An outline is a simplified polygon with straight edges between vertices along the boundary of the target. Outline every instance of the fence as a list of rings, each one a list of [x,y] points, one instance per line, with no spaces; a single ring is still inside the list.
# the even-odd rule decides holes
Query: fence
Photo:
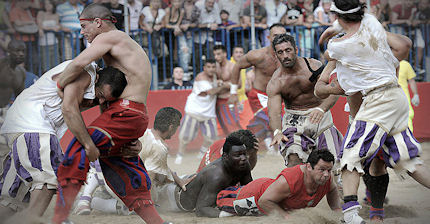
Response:
[[[212,47],[216,44],[221,44],[226,46],[228,59],[231,56],[233,47],[239,45],[245,48],[245,52],[251,49],[251,33],[250,29],[235,28],[230,30],[222,29],[212,30],[195,28],[180,36],[175,36],[171,29],[161,29],[160,31],[150,34],[140,29],[131,31],[130,36],[144,48],[149,57],[152,65],[153,77],[151,89],[155,90],[167,84],[170,78],[175,65],[179,65],[184,68],[185,72],[191,73],[194,78],[203,68],[203,61],[205,58],[212,57]],[[26,42],[28,54],[26,65],[28,70],[40,76],[44,72],[63,61],[77,56],[85,46],[85,41],[81,39],[78,31],[73,33],[57,32],[47,31],[42,39],[36,36],[36,41],[30,42]],[[426,60],[429,55],[429,51],[428,46],[430,30],[430,24],[416,27],[397,25],[392,25],[388,27],[391,32],[400,33],[409,36],[414,43],[409,59],[412,65],[426,69]],[[316,26],[309,28],[303,26],[285,27],[289,33],[295,37],[299,56],[320,58],[320,49],[317,44],[318,39],[326,27],[322,26]],[[269,45],[268,41],[265,36],[269,35],[267,30],[257,28],[255,33],[257,42],[257,48]],[[54,41],[48,39],[51,35],[55,35]],[[426,81],[425,74],[420,81]],[[99,62],[102,66],[104,62]]]

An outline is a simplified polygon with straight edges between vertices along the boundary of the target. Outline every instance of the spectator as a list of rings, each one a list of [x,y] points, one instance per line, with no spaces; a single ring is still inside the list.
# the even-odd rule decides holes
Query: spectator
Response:
[[[380,4],[375,4],[373,7],[374,14],[376,17],[387,30],[388,30],[388,25],[391,24],[392,17],[392,13],[390,4],[388,0],[382,0],[378,3]]]
[[[229,12],[226,10],[221,10],[220,14],[221,22],[218,26],[220,28],[222,28],[228,31],[229,31],[234,28],[240,27],[240,24],[238,24],[230,20],[229,19]],[[222,32],[218,32],[216,36],[216,40],[217,44],[225,44],[227,40],[227,36],[229,34],[226,32],[224,36],[224,43],[222,43]],[[233,38],[230,38],[230,42],[232,39]]]
[[[75,39],[80,37],[79,30],[80,32],[80,26],[79,15],[83,10],[84,6],[79,3],[78,4],[78,0],[69,0],[62,4],[56,6],[56,12],[59,16],[61,29],[64,33],[65,31],[64,39],[62,39],[64,47],[63,60],[69,60],[73,58],[73,53],[74,47],[76,50],[76,43]],[[74,53],[77,54],[77,52]]]
[[[134,31],[139,29],[139,20],[143,7],[142,2],[137,0],[126,0],[128,1],[129,19],[130,26],[129,27],[130,31]],[[137,35],[134,33],[133,33],[133,34]]]
[[[173,79],[174,80],[164,87],[165,90],[171,89],[173,90],[184,89],[188,89],[190,86],[192,89],[192,85],[191,83],[187,81],[183,81],[184,72],[183,68],[179,67],[175,67],[173,70],[173,76],[172,74]]]
[[[414,14],[412,22],[413,29],[415,36],[415,44],[417,51],[415,57],[415,62],[414,66],[418,76],[417,79],[419,81],[425,81],[425,70],[423,66],[424,61],[423,60],[424,51],[425,43],[423,36],[425,25],[429,22],[430,18],[430,0],[421,0],[417,10]]]
[[[55,53],[56,49],[58,52],[58,43],[57,39],[55,35],[52,31],[58,32],[60,29],[59,20],[59,16],[55,13],[55,9],[51,1],[52,0],[44,0],[42,10],[38,12],[37,17],[37,22],[39,29],[39,44],[40,48],[39,49],[42,57],[41,64],[42,73],[57,65],[56,57],[59,56]]]
[[[402,60],[399,65],[398,83],[399,83],[408,99],[409,103],[409,113],[408,126],[412,133],[413,131],[413,122],[412,122],[414,115],[414,111],[412,105],[417,106],[418,106],[420,101],[415,80],[414,79],[416,75],[408,61]],[[408,83],[413,93],[413,95],[412,99],[411,99],[408,87]]]
[[[412,16],[416,10],[416,8],[412,1],[402,1],[402,2],[396,5],[392,8],[392,23],[398,25],[411,25],[412,23]],[[401,33],[399,34],[405,33],[400,29],[394,29],[395,33]]]
[[[314,17],[316,22],[317,22],[321,25],[325,26],[329,26],[333,23],[335,19],[333,14],[330,11],[330,9],[332,2],[331,0],[322,0],[322,5],[316,8],[314,12]]]
[[[117,22],[116,21],[115,25],[118,30],[124,30],[124,5],[120,4],[119,1],[120,0],[111,0],[106,3],[103,3],[103,5],[107,7],[112,13],[112,15],[116,18]]]
[[[172,0],[172,3],[170,7],[166,8],[166,14],[164,18],[163,25],[165,28],[172,29],[175,36],[180,36],[182,33],[180,26],[181,23],[184,15],[184,9],[182,6],[182,0]]]
[[[313,13],[318,6],[319,6],[320,0],[297,0],[297,4],[302,10],[304,14],[304,17],[307,14],[313,14]]]
[[[161,34],[160,31],[162,27],[162,24],[165,13],[164,9],[161,8],[161,0],[150,0],[150,6],[143,7],[139,20],[139,26],[151,36],[151,46],[152,52],[156,58],[162,56]],[[148,41],[144,41],[144,45],[146,45],[149,47]],[[163,50],[167,50],[165,46]]]
[[[304,18],[303,20],[304,9],[298,6],[297,4],[297,0],[289,0],[287,3],[287,10],[286,14],[281,22],[282,23],[288,26],[301,25],[303,24]]]
[[[236,24],[240,24],[241,23],[240,19],[244,9],[244,5],[242,0],[219,0],[218,2],[219,8],[221,11],[223,10],[227,11],[229,15],[229,19],[234,23]]]
[[[0,30],[5,31],[6,31],[9,33],[14,33],[15,31],[12,26],[9,19],[9,15],[10,3],[7,1],[1,0],[0,3]]]
[[[269,27],[275,23],[279,23],[286,13],[288,8],[285,4],[280,1],[282,0],[266,0],[265,3],[265,7],[267,14],[267,26]],[[267,28],[263,33],[264,40],[263,47],[271,45],[270,41],[267,37],[269,36],[270,32]]]
[[[299,42],[301,56],[304,57],[312,57],[312,51],[315,45],[315,31],[316,29],[319,25],[319,23],[315,21],[314,16],[313,14],[306,14],[304,26],[305,24],[306,28],[300,30],[300,44]]]
[[[254,19],[255,27],[258,28],[264,29],[268,28],[267,23],[267,12],[265,8],[261,5],[260,0],[254,0]],[[246,28],[251,26],[250,7],[249,5],[244,11],[242,19],[243,23],[242,25],[245,29]],[[242,44],[245,48],[246,51],[248,51],[249,42],[250,38],[247,32],[245,34],[245,41],[247,41],[247,43],[242,43]],[[257,37],[256,40],[257,48],[260,48],[261,44],[258,39]],[[264,36],[260,39],[265,39],[264,34],[261,34]]]
[[[241,105],[239,105],[239,110],[240,112],[243,108],[243,101],[247,100],[246,93],[245,95],[246,83],[246,69],[241,69],[240,74],[240,87],[237,91],[238,98]],[[236,45],[233,49],[232,57],[229,60],[235,64],[245,53],[244,54],[244,49],[242,46],[238,45]]]
[[[0,59],[6,57],[7,53],[7,47],[11,39],[7,32],[3,31],[0,31]]]
[[[183,8],[184,8],[184,15],[180,27],[183,33],[184,34],[178,37],[179,51],[178,49],[179,64],[184,70],[186,76],[189,74],[189,65],[191,57],[192,51],[192,47],[193,43],[191,29],[197,27],[200,16],[200,10],[194,4],[193,0],[185,0]],[[189,76],[184,78],[189,81]]]
[[[27,46],[27,59],[25,65],[27,70],[34,71],[38,71],[38,66],[37,47],[36,36],[38,29],[35,18],[31,15],[30,9],[31,3],[27,1],[23,0],[15,0],[12,4],[11,10],[9,14],[9,19],[15,30],[15,37],[17,40],[21,40],[25,42]]]

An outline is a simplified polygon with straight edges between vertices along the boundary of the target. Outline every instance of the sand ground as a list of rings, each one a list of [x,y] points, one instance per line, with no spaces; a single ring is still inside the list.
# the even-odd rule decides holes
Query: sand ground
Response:
[[[388,192],[389,203],[385,207],[386,216],[385,223],[430,223],[430,190],[427,189],[420,185],[408,176],[405,180],[400,180],[398,176],[391,170],[389,170],[390,178],[390,182]],[[280,217],[229,217],[220,219],[196,217],[195,213],[160,213],[164,219],[175,223],[191,224],[196,223],[265,223],[285,223],[286,221]],[[342,214],[333,212],[329,208],[325,198],[324,198],[317,207],[298,210],[291,213],[289,223],[338,223]],[[123,224],[145,223],[136,215],[126,216],[112,215],[108,215],[94,210],[91,215],[83,216],[71,215],[70,220],[77,224],[103,224],[108,223]],[[274,156],[266,155],[262,152],[255,168],[252,173],[254,179],[262,177],[268,177],[275,178],[284,167],[282,156]],[[174,164],[174,156],[168,158],[168,162],[172,170],[177,171],[180,175],[193,173],[197,168],[200,161],[196,158],[196,154],[187,154],[184,158],[182,165],[178,165]],[[422,144],[423,152],[422,158],[425,164],[430,165],[430,142]],[[46,212],[44,219],[48,223],[53,214],[54,204],[54,199]],[[363,217],[368,217],[368,206],[364,205],[360,212]],[[361,181],[359,192],[360,198],[364,197],[364,185]]]

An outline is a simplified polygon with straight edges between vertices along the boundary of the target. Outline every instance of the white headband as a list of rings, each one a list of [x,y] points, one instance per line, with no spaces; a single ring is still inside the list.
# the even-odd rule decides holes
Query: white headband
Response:
[[[355,8],[351,9],[347,11],[344,11],[337,8],[334,2],[332,2],[330,9],[330,11],[336,12],[340,14],[348,14],[358,12],[361,8],[361,6],[359,6]]]

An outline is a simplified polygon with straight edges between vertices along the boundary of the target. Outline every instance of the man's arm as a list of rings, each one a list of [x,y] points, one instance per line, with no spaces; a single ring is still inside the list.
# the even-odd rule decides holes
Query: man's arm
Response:
[[[259,60],[254,56],[256,55],[255,51],[250,51],[239,59],[233,67],[230,80],[232,84],[233,85],[237,85],[236,89],[240,88],[240,83],[241,85],[240,78],[240,73],[242,69],[245,69],[250,67],[258,62],[257,60]],[[232,104],[239,102],[238,101],[237,91],[235,95],[231,90],[230,92],[231,94],[228,101],[231,105]]]
[[[267,86],[268,103],[269,125],[271,130],[275,131],[273,139],[271,145],[276,145],[284,141],[288,141],[288,139],[283,135],[282,131],[281,114],[282,100],[281,91],[281,87],[278,80],[276,79],[277,73],[280,73],[278,68],[273,75]]]
[[[91,162],[97,159],[99,155],[99,152],[93,141],[90,136],[87,130],[80,111],[79,106],[83,98],[84,93],[85,89],[89,86],[91,80],[89,75],[80,75],[77,79],[65,87],[62,107],[62,111],[64,119],[69,129],[72,133],[77,139],[84,147],[86,151],[88,157]]]
[[[338,190],[336,185],[334,181],[334,177],[332,175],[331,180],[330,191],[326,194],[327,201],[331,209],[336,211],[340,211],[341,207],[340,199]]]
[[[212,175],[208,176],[203,180],[204,182],[197,199],[196,208],[195,212],[198,217],[208,217],[215,218],[219,217],[221,211],[216,208],[215,209],[217,196],[217,193],[223,189],[224,183],[223,176],[212,173]]]
[[[290,196],[291,192],[289,186],[289,185],[284,176],[281,175],[278,179],[269,186],[263,194],[258,201],[258,203],[260,207],[263,211],[262,212],[266,214],[272,214],[277,213],[286,218],[288,213],[282,208],[279,205],[280,202]]]
[[[409,51],[412,45],[412,41],[407,37],[403,35],[399,34],[395,34],[390,32],[386,32],[387,36],[387,41],[394,55],[399,61],[404,60],[408,57]]]
[[[413,78],[408,80],[408,83],[413,94],[413,97],[411,98],[411,102],[414,106],[418,106],[420,101],[419,97],[416,83],[414,79]]]
[[[102,56],[109,52],[117,41],[117,38],[112,38],[115,36],[104,33],[97,36],[93,41],[89,47],[82,52],[68,65],[60,76],[58,82],[59,85],[64,88],[68,84],[75,80],[81,73],[85,67],[93,61],[102,58]]]

